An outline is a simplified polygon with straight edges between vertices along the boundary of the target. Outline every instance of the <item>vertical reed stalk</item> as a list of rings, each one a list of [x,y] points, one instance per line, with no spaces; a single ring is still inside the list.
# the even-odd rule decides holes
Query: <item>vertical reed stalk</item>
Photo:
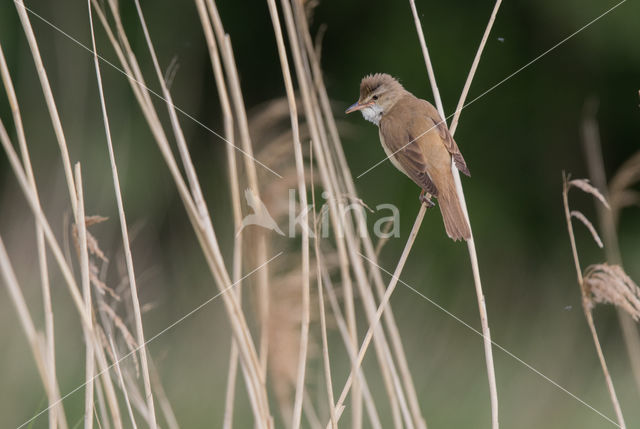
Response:
[[[281,68],[284,80],[291,122],[299,199],[303,214],[302,221],[302,273],[302,289],[303,297],[301,330],[296,387],[292,424],[292,429],[299,429],[301,422],[302,407],[304,388],[305,372],[307,356],[310,315],[309,241],[307,192],[301,142],[300,138],[297,108],[291,75],[279,18],[275,0],[267,0],[276,39]]]
[[[113,146],[102,81],[95,40],[91,10],[91,0],[87,0],[95,69],[100,98],[100,102],[107,143],[120,224],[129,286],[132,302],[136,332],[136,339],[139,346],[139,350],[148,416],[148,423],[151,429],[157,429],[155,408],[151,386],[142,320],[137,287],[126,221],[119,179]]]
[[[459,200],[471,231],[471,237],[467,242],[478,303],[484,342],[484,348],[489,384],[492,415],[492,429],[498,429],[499,425],[497,388],[495,377],[495,372],[493,360],[492,345],[484,296],[482,289],[476,249],[465,199],[460,179],[459,173],[452,160],[452,171]],[[421,24],[415,4],[415,0],[410,0],[411,7],[430,82],[439,114],[444,121],[446,117],[439,92]],[[456,112],[452,125],[457,125],[457,119],[459,115],[482,54],[487,39],[502,0],[498,0],[495,6],[482,39],[466,81]],[[456,127],[451,126],[451,135],[453,136]]]
[[[89,279],[89,259],[87,241],[87,234],[85,218],[85,210],[82,180],[80,163],[75,164],[75,183],[77,190],[77,212],[75,216],[78,222],[76,225],[77,237],[78,241],[77,246],[79,252],[78,256],[80,263],[82,287],[87,318],[92,322],[93,320],[90,277]],[[94,375],[95,371],[94,348],[92,344],[91,331],[84,329],[86,346],[85,361],[85,398],[84,429],[93,429],[94,411]]]

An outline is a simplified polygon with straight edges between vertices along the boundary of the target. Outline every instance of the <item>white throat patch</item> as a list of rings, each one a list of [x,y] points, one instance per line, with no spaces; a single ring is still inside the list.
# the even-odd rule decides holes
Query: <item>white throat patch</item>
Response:
[[[361,112],[364,118],[365,119],[379,126],[379,122],[380,122],[383,111],[381,107],[376,104],[374,104],[369,107],[362,109]]]

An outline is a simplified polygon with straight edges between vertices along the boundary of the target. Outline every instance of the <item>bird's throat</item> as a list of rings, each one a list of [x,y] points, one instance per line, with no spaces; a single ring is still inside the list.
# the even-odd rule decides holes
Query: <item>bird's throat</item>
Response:
[[[366,120],[371,122],[378,126],[382,116],[383,111],[381,107],[377,104],[373,104],[361,110],[363,116]]]

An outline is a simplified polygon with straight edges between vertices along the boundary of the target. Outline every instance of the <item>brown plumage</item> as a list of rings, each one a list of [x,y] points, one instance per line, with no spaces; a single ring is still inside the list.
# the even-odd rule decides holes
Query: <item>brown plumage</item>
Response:
[[[379,73],[364,77],[360,86],[360,99],[347,110],[347,114],[359,109],[365,118],[379,126],[379,133],[382,146],[393,165],[409,177],[428,194],[427,201],[430,196],[437,197],[447,234],[454,240],[468,240],[471,234],[467,221],[459,202],[451,169],[452,158],[457,168],[466,175],[471,176],[464,159],[444,122],[433,105],[426,101],[416,97],[404,89],[400,83],[389,75]]]

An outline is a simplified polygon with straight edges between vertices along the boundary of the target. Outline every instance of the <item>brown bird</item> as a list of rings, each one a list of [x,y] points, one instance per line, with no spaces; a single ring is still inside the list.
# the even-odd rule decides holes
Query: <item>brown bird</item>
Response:
[[[431,206],[435,205],[429,197],[437,197],[448,236],[454,240],[468,240],[471,236],[469,226],[458,199],[451,167],[452,158],[457,168],[466,175],[470,176],[469,170],[457,145],[435,107],[427,101],[418,98],[405,89],[398,81],[388,74],[379,73],[363,77],[360,86],[360,96],[358,101],[347,109],[346,114],[359,110],[365,119],[377,125],[382,146],[392,164],[422,188],[420,200]]]

